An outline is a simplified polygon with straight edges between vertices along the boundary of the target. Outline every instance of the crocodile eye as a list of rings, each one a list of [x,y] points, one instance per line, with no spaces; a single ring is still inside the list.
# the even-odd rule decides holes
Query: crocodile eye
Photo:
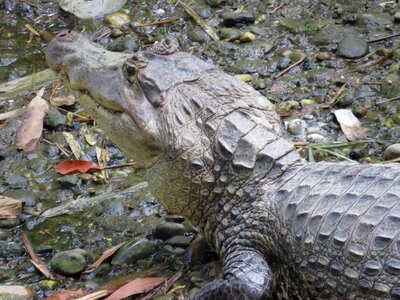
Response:
[[[126,60],[123,66],[123,68],[127,76],[130,81],[133,81],[135,76],[137,75],[139,71],[147,66],[147,60],[143,57],[140,55],[134,55],[134,56]]]

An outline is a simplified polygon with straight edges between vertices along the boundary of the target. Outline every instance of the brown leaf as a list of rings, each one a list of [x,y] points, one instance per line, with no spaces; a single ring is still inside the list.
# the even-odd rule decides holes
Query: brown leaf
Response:
[[[56,165],[54,168],[56,172],[63,175],[75,173],[84,173],[96,171],[102,169],[102,167],[95,163],[91,161],[81,160],[66,160],[68,161],[63,161]]]
[[[58,291],[54,293],[50,296],[45,299],[47,300],[63,300],[76,299],[76,298],[84,296],[86,293],[81,289],[77,290],[64,290]]]
[[[103,261],[110,257],[119,249],[126,243],[124,242],[123,242],[107,250],[102,254],[100,258],[95,261],[94,263],[87,267],[87,269],[82,273],[90,273],[97,269],[101,264]]]
[[[31,259],[30,258],[31,263],[35,265],[35,266],[45,277],[50,279],[54,279],[55,277],[50,271],[49,269],[43,261],[38,257],[34,251],[32,246],[25,232],[23,231],[22,230],[21,237],[24,243],[24,246],[29,255]]]
[[[343,132],[348,140],[351,141],[364,140],[367,136],[366,132],[361,123],[354,115],[351,110],[345,109],[341,109],[334,111],[336,118],[340,125]]]
[[[0,219],[14,218],[19,214],[20,214],[22,210],[22,206],[23,202],[20,200],[15,199],[3,196],[0,195]]]
[[[41,136],[43,127],[43,120],[49,109],[47,101],[42,98],[44,92],[44,88],[38,92],[36,97],[31,101],[27,107],[26,112],[24,116],[23,122],[17,133],[16,140],[16,144],[17,148],[22,150],[29,151],[35,149],[38,142]]]
[[[58,96],[60,97],[55,97],[51,98],[50,103],[52,105],[57,107],[64,106],[71,106],[75,104],[76,103],[76,99],[72,97]]]
[[[158,286],[166,281],[166,278],[146,277],[144,278],[138,278],[126,284],[117,290],[112,294],[105,299],[106,300],[119,300],[128,297],[132,295],[144,293],[149,291]]]

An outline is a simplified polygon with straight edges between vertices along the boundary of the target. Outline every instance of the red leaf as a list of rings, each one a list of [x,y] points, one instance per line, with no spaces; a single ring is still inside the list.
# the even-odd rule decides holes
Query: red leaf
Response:
[[[123,299],[132,295],[144,293],[149,291],[166,281],[166,278],[146,277],[144,278],[138,278],[126,284],[117,290],[112,294],[105,299],[106,300],[118,300]]]
[[[85,296],[86,294],[84,291],[80,289],[81,290],[64,290],[58,291],[54,293],[50,296],[45,299],[47,300],[63,300],[74,299]]]
[[[103,169],[102,168],[102,167],[95,163],[91,161],[81,160],[69,160],[67,161],[63,161],[56,165],[54,168],[56,172],[63,175],[75,173],[86,173],[95,171]]]

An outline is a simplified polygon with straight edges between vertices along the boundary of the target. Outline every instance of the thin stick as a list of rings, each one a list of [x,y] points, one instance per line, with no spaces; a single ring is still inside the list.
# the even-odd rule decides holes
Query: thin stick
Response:
[[[305,59],[305,57],[301,59],[285,69],[279,73],[275,76],[275,79],[277,79],[281,77],[290,71],[295,67],[303,63]]]
[[[177,17],[172,17],[174,18],[170,18],[159,21],[147,23],[139,24],[138,27],[142,27],[153,26],[161,25],[177,21],[178,20],[180,19]]]
[[[380,101],[376,102],[376,105],[378,105],[386,103],[395,101],[400,100],[400,96],[396,97]]]
[[[400,36],[400,33],[397,33],[389,35],[374,39],[367,41],[367,43],[373,43],[381,41],[392,38]]]
[[[275,12],[280,9],[287,4],[284,3],[278,6],[274,9],[270,12],[272,13],[276,13]]]

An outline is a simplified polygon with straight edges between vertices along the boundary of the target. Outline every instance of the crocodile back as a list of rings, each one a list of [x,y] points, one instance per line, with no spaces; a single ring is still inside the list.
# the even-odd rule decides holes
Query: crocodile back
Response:
[[[362,297],[358,299],[400,299],[400,174],[398,165],[377,166],[350,164],[319,163],[290,168],[279,181],[274,192],[268,194],[269,201],[276,205],[287,230],[283,230],[288,247],[287,254],[295,270],[299,271],[307,285],[312,286],[319,295],[349,299]]]

